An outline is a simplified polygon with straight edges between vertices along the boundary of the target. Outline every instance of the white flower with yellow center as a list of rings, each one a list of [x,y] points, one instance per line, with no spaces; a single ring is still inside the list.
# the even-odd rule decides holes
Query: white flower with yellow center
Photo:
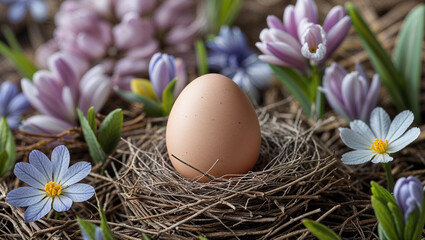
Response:
[[[406,132],[407,128],[411,125],[414,119],[413,113],[409,111],[404,111],[397,115],[392,122],[388,114],[383,109],[378,107],[372,111],[370,119],[370,127],[362,121],[358,120],[352,121],[350,124],[351,129],[345,128],[340,128],[340,136],[342,140],[346,145],[355,150],[342,155],[342,162],[349,165],[360,164],[364,163],[372,159],[372,163],[384,163],[392,161],[394,159],[388,154],[391,154],[399,151],[415,140],[419,136],[420,132],[419,128],[416,127],[412,128]]]

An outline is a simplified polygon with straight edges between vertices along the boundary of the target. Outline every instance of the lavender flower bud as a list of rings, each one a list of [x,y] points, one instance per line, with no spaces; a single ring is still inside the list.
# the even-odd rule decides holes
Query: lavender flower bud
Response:
[[[424,189],[421,182],[416,178],[410,175],[407,179],[403,177],[397,180],[394,190],[394,196],[399,207],[404,215],[406,223],[410,213],[417,207],[420,211],[422,207],[422,203],[424,195]]]
[[[301,51],[302,54],[305,58],[310,59],[313,64],[317,65],[318,61],[320,61],[325,56],[326,52],[326,33],[320,25],[309,23],[305,17],[301,22],[299,28],[298,28],[302,46]]]
[[[166,54],[156,53],[151,59],[149,65],[149,70],[150,80],[157,96],[161,101],[162,97],[162,94],[166,87],[176,76],[176,70],[174,61],[174,57]]]

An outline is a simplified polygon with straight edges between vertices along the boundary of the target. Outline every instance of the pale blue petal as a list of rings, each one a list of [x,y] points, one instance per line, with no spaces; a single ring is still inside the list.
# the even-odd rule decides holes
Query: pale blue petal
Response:
[[[369,161],[374,156],[374,152],[371,150],[355,150],[357,151],[353,151],[343,154],[342,157],[342,161],[344,164],[351,165],[361,164]]]
[[[376,156],[372,159],[372,163],[385,163],[389,162],[393,160],[393,157],[392,157],[387,154],[376,154]]]
[[[48,11],[48,7],[47,3],[43,0],[32,0],[29,6],[29,10],[32,16],[37,22],[41,22],[46,20],[47,19]]]
[[[72,205],[72,201],[69,197],[60,195],[62,196],[56,196],[53,200],[53,209],[57,211],[57,212],[61,212],[69,210]]]
[[[46,197],[46,193],[44,191],[31,187],[20,187],[22,188],[18,188],[11,191],[7,194],[6,201],[10,204],[17,207],[24,207],[35,204],[39,202],[45,197]]]
[[[28,207],[24,215],[25,220],[29,222],[32,222],[38,220],[47,214],[51,210],[52,206],[52,198],[48,197],[43,200],[35,204]]]
[[[26,3],[15,3],[9,8],[8,15],[8,19],[13,23],[17,23],[21,22],[24,18],[27,12]]]
[[[103,240],[105,239],[104,236],[102,229],[99,227],[97,227],[95,231],[95,240]]]
[[[26,111],[30,106],[30,104],[26,97],[23,93],[19,93],[21,94],[16,95],[10,102],[7,108],[7,115],[11,114],[14,115],[20,115]]]
[[[373,139],[368,139],[356,132],[350,129],[346,128],[340,128],[340,136],[343,142],[349,147],[353,149],[358,149],[369,150],[371,145],[373,141]]]
[[[8,124],[11,129],[17,129],[19,128],[19,124],[20,122],[21,116],[17,115],[19,116],[14,115],[10,115],[6,117],[7,121]]]
[[[384,140],[387,135],[391,122],[390,118],[388,115],[382,108],[378,107],[373,110],[371,114],[370,123],[371,128],[377,138]]]
[[[67,172],[62,178],[61,184],[65,187],[72,185],[78,182],[83,179],[90,173],[91,169],[91,164],[88,162],[78,162],[73,165],[69,168]]]
[[[54,181],[60,183],[62,179],[62,178],[66,173],[69,166],[70,159],[70,155],[68,150],[64,145],[60,145],[55,148],[52,153],[51,159],[53,170],[53,177]]]
[[[91,198],[93,195],[95,191],[93,187],[87,184],[77,183],[63,190],[62,193],[63,195],[68,197],[74,202],[80,202],[85,201]]]
[[[414,119],[414,114],[410,111],[406,110],[398,114],[394,119],[391,124],[387,135],[385,139],[386,139],[390,142],[391,142],[398,139],[407,129],[412,123]]]
[[[15,96],[18,92],[18,89],[16,85],[8,81],[6,81],[2,83],[0,89],[0,113],[3,114],[7,114],[7,108],[10,102]]]
[[[388,153],[394,153],[399,151],[415,140],[420,134],[420,129],[415,127],[406,132],[405,134],[394,141],[393,142],[389,142],[388,149]]]
[[[365,138],[370,140],[371,144],[377,138],[367,124],[360,120],[355,120],[349,123],[352,130],[356,132]]]
[[[52,181],[52,166],[51,162],[45,154],[37,150],[34,150],[30,153],[29,158],[29,163],[36,168],[39,172],[43,174],[46,179],[46,183]]]
[[[14,174],[21,180],[34,188],[43,189],[47,183],[45,178],[43,174],[38,171],[35,167],[28,163],[20,162],[15,164]]]

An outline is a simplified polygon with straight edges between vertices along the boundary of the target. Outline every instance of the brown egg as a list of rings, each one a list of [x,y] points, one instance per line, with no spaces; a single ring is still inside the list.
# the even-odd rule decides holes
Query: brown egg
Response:
[[[244,174],[253,168],[258,158],[261,144],[261,136],[258,118],[249,100],[241,88],[230,79],[220,74],[206,74],[194,80],[181,92],[174,105],[169,116],[166,131],[166,143],[169,157],[176,170],[184,177],[204,182],[211,181],[209,177],[203,176],[202,172],[214,177],[221,177],[225,175]]]

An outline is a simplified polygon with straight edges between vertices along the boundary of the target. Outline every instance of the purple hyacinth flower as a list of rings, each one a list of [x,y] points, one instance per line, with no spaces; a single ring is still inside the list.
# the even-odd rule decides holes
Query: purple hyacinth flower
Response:
[[[20,120],[22,115],[30,106],[29,102],[23,93],[19,93],[16,85],[8,81],[6,81],[1,84],[0,89],[0,116],[5,117],[7,120],[8,124],[11,129],[15,129],[19,127]]]
[[[258,100],[260,95],[259,90],[264,89],[270,85],[272,72],[267,64],[259,60],[257,55],[253,50],[249,48],[247,40],[242,31],[237,27],[230,28],[226,26],[221,27],[219,35],[207,43],[207,46],[210,50],[208,54],[208,61],[210,69],[230,78],[236,83],[254,100]]]
[[[94,67],[87,71],[87,63],[78,57],[72,55],[61,53],[56,53],[50,57],[49,62],[50,71],[42,70],[36,72],[33,77],[33,82],[27,79],[22,79],[21,84],[24,93],[33,107],[43,114],[31,117],[23,122],[22,127],[26,131],[53,134],[57,134],[76,126],[78,121],[76,108],[80,108],[85,114],[92,105],[97,113],[105,103],[110,93],[112,82],[109,77],[105,75],[103,67],[99,65]]]
[[[7,194],[6,200],[10,204],[17,207],[28,207],[24,215],[25,220],[31,222],[38,220],[50,212],[52,208],[56,211],[60,212],[69,210],[73,202],[80,202],[85,201],[92,197],[95,191],[93,187],[87,184],[78,183],[90,173],[92,165],[88,162],[79,162],[69,167],[70,159],[69,151],[65,146],[61,145],[54,149],[50,161],[46,155],[39,151],[35,150],[30,153],[29,159],[29,163],[20,162],[15,165],[14,174],[21,180],[29,185],[29,187],[23,187],[13,190]]]
[[[298,69],[302,74],[307,75],[309,66],[308,59],[313,65],[324,66],[327,60],[342,42],[348,33],[351,26],[351,21],[349,17],[341,6],[334,7],[329,13],[325,20],[323,27],[318,24],[318,16],[317,7],[313,0],[298,0],[295,6],[290,5],[285,8],[283,18],[283,22],[275,16],[269,16],[267,19],[268,28],[262,30],[260,37],[261,42],[255,43],[263,54],[259,56],[260,59],[269,63],[281,66],[285,66]]]
[[[8,18],[10,22],[14,23],[18,23],[22,21],[26,15],[28,10],[33,18],[38,22],[42,22],[47,19],[48,11],[48,7],[47,3],[43,0],[0,0],[0,3],[6,4],[10,5],[8,12]]]
[[[403,177],[397,180],[394,190],[394,196],[399,207],[404,215],[406,223],[410,213],[416,208],[420,210],[423,208],[422,203],[424,195],[424,189],[421,182],[416,178],[410,175],[407,179]]]
[[[174,57],[167,54],[155,53],[151,59],[149,65],[149,74],[152,85],[157,96],[161,101],[162,97],[162,93],[170,82],[176,77],[176,69],[175,64]]]
[[[356,71],[348,73],[340,66],[336,62],[326,69],[323,81],[323,87],[318,89],[325,93],[327,100],[331,107],[348,122],[358,119],[368,123],[370,114],[377,104],[380,87],[380,81],[377,74],[374,75],[371,83],[370,83],[362,66],[358,62],[356,65]]]

